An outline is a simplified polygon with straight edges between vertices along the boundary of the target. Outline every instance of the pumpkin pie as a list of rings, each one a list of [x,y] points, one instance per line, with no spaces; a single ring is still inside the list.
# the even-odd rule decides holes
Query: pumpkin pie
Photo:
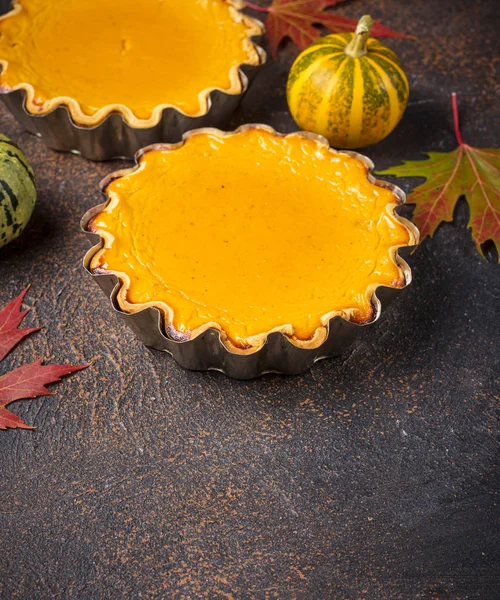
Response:
[[[120,112],[128,124],[137,127],[151,127],[158,123],[163,109],[173,107],[187,116],[196,117],[206,114],[210,107],[210,92],[220,90],[231,95],[238,95],[244,90],[238,67],[245,65],[258,65],[262,58],[251,38],[262,33],[261,23],[239,12],[244,3],[235,0],[17,0],[12,11],[0,19],[0,91],[7,92],[19,89],[27,90],[25,109],[32,115],[45,115],[59,105],[67,106],[74,122],[81,126],[96,126],[111,112]]]
[[[211,128],[190,132],[181,143],[152,145],[139,153],[137,166],[111,175],[102,185],[108,200],[87,225],[88,230],[101,236],[102,246],[89,263],[92,274],[115,274],[122,284],[116,299],[122,312],[133,313],[151,306],[160,308],[167,336],[178,341],[189,341],[210,327],[220,331],[223,344],[233,352],[250,353],[261,348],[270,332],[280,331],[299,347],[316,348],[325,340],[329,319],[338,315],[357,323],[367,323],[374,318],[373,295],[378,286],[401,288],[407,283],[397,255],[398,248],[416,244],[417,231],[394,211],[401,201],[394,191],[369,176],[367,164],[355,154],[333,151],[322,137],[301,133],[282,136],[266,126],[249,125],[229,134]]]

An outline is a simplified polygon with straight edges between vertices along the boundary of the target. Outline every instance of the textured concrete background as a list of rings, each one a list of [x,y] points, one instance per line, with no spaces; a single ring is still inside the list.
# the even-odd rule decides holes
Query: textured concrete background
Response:
[[[80,262],[88,246],[77,225],[82,214],[99,201],[98,180],[123,163],[94,164],[78,157],[54,153],[23,131],[4,109],[0,110],[0,129],[23,148],[36,170],[40,198],[30,226],[21,239],[0,251],[0,307],[31,282],[26,304],[35,307],[26,322],[46,327],[16,349],[0,367],[2,371],[37,358],[73,362],[92,361],[92,367],[55,387],[55,397],[15,403],[12,409],[38,430],[0,432],[0,598],[57,598],[366,599],[500,599],[499,484],[500,267],[479,258],[466,228],[467,206],[461,202],[453,225],[445,225],[413,255],[414,282],[348,355],[320,363],[302,377],[269,376],[250,382],[237,382],[215,373],[185,372],[165,355],[144,348],[110,310],[97,286],[85,275]],[[418,41],[388,40],[407,68],[413,92],[406,115],[393,135],[367,152],[381,169],[404,158],[418,158],[420,150],[450,150],[455,147],[449,94],[458,92],[464,139],[473,146],[500,146],[498,0],[381,1],[355,0],[336,10],[353,17],[368,11],[388,25],[415,35]],[[262,121],[285,131],[294,130],[283,93],[287,70],[297,51],[289,45],[262,70],[232,124]]]

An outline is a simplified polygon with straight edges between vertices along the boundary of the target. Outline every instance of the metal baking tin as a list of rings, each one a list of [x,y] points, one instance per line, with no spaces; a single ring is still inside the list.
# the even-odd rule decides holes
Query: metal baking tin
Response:
[[[36,115],[27,111],[25,103],[27,92],[23,89],[8,91],[0,90],[0,97],[13,115],[26,130],[38,136],[46,145],[55,150],[70,152],[81,155],[90,160],[101,161],[119,158],[131,159],[140,148],[161,142],[178,142],[188,130],[206,127],[222,127],[226,125],[260,66],[266,62],[266,52],[256,43],[261,36],[252,36],[252,40],[259,57],[259,63],[255,65],[241,65],[238,70],[242,91],[238,94],[229,94],[219,90],[213,90],[207,100],[208,111],[199,117],[191,117],[172,107],[165,108],[159,121],[155,126],[147,128],[131,127],[119,112],[112,112],[98,125],[91,127],[80,126],[75,123],[65,105],[60,105],[46,114]],[[256,19],[252,18],[253,22],[264,32],[264,25]]]
[[[137,313],[125,313],[119,306],[117,296],[122,284],[114,274],[93,274],[90,269],[92,259],[102,246],[102,238],[89,230],[88,226],[93,217],[105,207],[106,202],[89,210],[81,219],[81,227],[94,245],[87,253],[84,259],[84,267],[95,280],[110,300],[114,310],[130,327],[145,345],[168,353],[182,366],[191,370],[216,370],[236,379],[251,379],[267,373],[298,374],[307,370],[317,361],[342,354],[356,339],[366,326],[371,325],[379,319],[382,309],[402,288],[377,287],[372,297],[374,313],[372,320],[366,323],[358,324],[338,316],[332,317],[327,326],[327,337],[321,345],[312,349],[298,347],[287,337],[280,332],[273,332],[268,335],[263,346],[251,354],[238,354],[231,351],[222,343],[219,331],[212,328],[187,341],[175,341],[167,334],[162,313],[157,307],[149,307]],[[342,151],[360,160],[368,167],[367,177],[371,183],[391,189],[403,205],[406,201],[406,195],[400,188],[391,183],[375,179],[372,174],[374,166],[371,160],[360,154],[350,151]],[[412,280],[411,270],[403,257],[409,254],[413,246],[405,246],[398,251],[395,258],[403,273],[406,287]],[[413,236],[417,245],[420,233],[413,224],[398,215]],[[302,136],[327,143],[323,137],[303,131]],[[256,127],[274,130],[264,125],[244,125],[235,131]],[[109,181],[112,175],[100,182],[102,192]],[[136,161],[148,148],[137,152]],[[201,131],[193,131],[186,135],[194,135]]]

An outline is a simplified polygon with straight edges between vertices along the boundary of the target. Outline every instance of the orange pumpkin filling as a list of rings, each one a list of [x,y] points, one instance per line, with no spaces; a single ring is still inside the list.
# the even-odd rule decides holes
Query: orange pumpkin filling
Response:
[[[277,328],[297,340],[308,340],[336,313],[363,323],[372,317],[371,298],[377,285],[403,287],[403,272],[395,261],[396,248],[415,242],[413,234],[393,211],[398,202],[393,192],[367,181],[367,167],[359,159],[331,150],[321,142],[296,134],[282,137],[264,128],[249,128],[231,135],[203,129],[177,146],[156,146],[142,154],[137,168],[122,172],[106,186],[110,203],[92,219],[90,229],[104,237],[104,248],[95,255],[90,266],[94,272],[115,272],[125,282],[118,300],[125,311],[134,311],[152,304],[163,309],[170,334],[189,337],[209,326],[218,327],[229,342],[238,348],[250,348],[258,338]]]
[[[258,64],[259,57],[250,37],[261,32],[256,22],[235,10],[236,3],[226,0],[19,0],[12,12],[0,21],[0,63],[4,66],[0,78],[0,85],[5,91],[24,87],[28,92],[27,110],[34,113],[44,113],[60,104],[67,104],[76,122],[89,125],[121,106],[128,121],[158,119],[160,107],[170,104],[192,117],[206,113],[208,94],[215,88],[236,94],[243,90],[237,68],[242,64]]]

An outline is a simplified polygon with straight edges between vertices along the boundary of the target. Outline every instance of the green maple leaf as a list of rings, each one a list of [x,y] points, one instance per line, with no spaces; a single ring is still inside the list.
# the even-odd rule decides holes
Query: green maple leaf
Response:
[[[459,145],[456,149],[449,153],[439,152],[427,152],[428,160],[408,161],[399,166],[393,166],[378,174],[385,175],[393,175],[399,177],[424,177],[427,181],[414,189],[408,196],[408,202],[416,206],[413,219],[420,230],[422,240],[433,235],[442,221],[453,222],[453,214],[457,201],[463,195],[467,198],[470,210],[469,224],[474,242],[479,253],[484,257],[482,246],[487,240],[492,240],[500,253],[500,149],[477,149],[464,143],[459,130],[458,113],[455,93],[452,97],[456,137]]]

